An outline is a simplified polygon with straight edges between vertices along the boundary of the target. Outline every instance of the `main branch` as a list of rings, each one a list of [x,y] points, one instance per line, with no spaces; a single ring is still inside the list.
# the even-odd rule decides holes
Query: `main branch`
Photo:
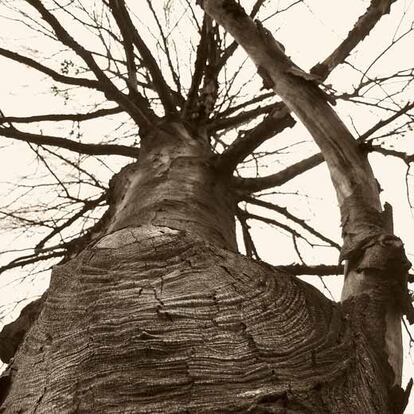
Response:
[[[366,11],[361,15],[348,35],[328,57],[322,62],[314,66],[310,71],[320,82],[324,81],[335,68],[344,62],[354,48],[367,36],[383,15],[389,12],[391,5],[396,0],[372,0]],[[223,154],[222,160],[218,161],[227,171],[236,168],[237,164],[243,160],[248,154],[248,149],[255,149],[268,139],[281,132],[287,127],[292,127],[295,123],[288,108],[285,106],[271,116],[266,117],[262,122],[256,126],[255,134],[247,139],[243,136],[239,136],[227,150]],[[256,135],[261,131],[267,131],[274,130],[273,134],[267,133],[262,136]],[[231,160],[231,166],[227,167],[229,160]]]
[[[260,74],[307,128],[320,148],[328,166],[341,210],[344,244],[340,258],[348,260],[348,269],[346,273],[343,298],[366,302],[366,317],[368,322],[364,328],[369,336],[376,337],[386,353],[394,374],[394,384],[400,384],[402,365],[401,325],[400,321],[402,313],[409,313],[407,306],[407,273],[408,261],[405,256],[402,242],[396,237],[389,233],[382,212],[377,184],[366,156],[359,148],[358,144],[346,127],[329,104],[326,96],[315,81],[315,77],[303,71],[293,63],[270,33],[259,23],[255,23],[235,0],[204,0],[202,4],[205,11],[229,32],[244,49],[256,65]],[[384,324],[385,335],[378,337],[378,324]]]

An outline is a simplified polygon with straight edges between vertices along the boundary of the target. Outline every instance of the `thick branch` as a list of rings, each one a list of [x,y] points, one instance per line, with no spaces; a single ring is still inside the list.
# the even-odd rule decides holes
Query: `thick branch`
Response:
[[[225,65],[229,59],[234,53],[239,45],[236,41],[233,41],[223,52],[223,53],[218,61],[217,66],[217,70],[220,71]],[[251,18],[255,18],[257,14],[262,6],[264,4],[265,0],[256,0],[256,1],[252,8],[250,15]]]
[[[352,29],[348,34],[347,38],[336,48],[334,52],[330,55],[322,62],[316,65],[311,69],[311,73],[319,76],[325,80],[333,68],[344,62],[351,52],[372,30],[384,14],[389,13],[391,5],[397,0],[371,0],[371,2],[365,13],[360,17]]]
[[[255,127],[248,131],[240,133],[239,136],[219,158],[218,167],[221,170],[226,173],[231,173],[235,169],[239,162],[246,158],[249,155],[258,147],[268,139],[281,132],[287,127],[291,127],[295,124],[295,120],[290,116],[288,108],[282,103],[276,103],[271,113],[260,123]]]
[[[372,0],[371,4],[368,8],[364,15],[361,16],[348,36],[328,58],[321,64],[317,64],[311,69],[311,73],[317,75],[320,81],[325,80],[332,70],[337,66],[342,63],[351,51],[355,47],[363,40],[383,15],[388,12],[390,4],[396,0]],[[230,157],[234,167],[246,157],[246,152],[242,150],[238,150],[238,146],[244,147],[246,143],[245,139],[238,138],[233,143],[223,154],[223,168],[228,163],[226,152],[231,150],[232,154]],[[272,123],[272,128],[278,133],[282,132],[287,126],[293,126],[295,122],[289,113],[289,111],[286,107],[286,116],[279,118],[275,118]],[[265,141],[274,135],[268,136],[258,140],[256,147],[253,139],[250,145],[249,143],[249,148],[255,149]],[[268,128],[270,123],[271,119],[266,119],[262,122],[266,122]],[[267,130],[264,125],[262,130]],[[239,153],[239,159],[235,158]],[[260,128],[260,124],[256,127]]]
[[[360,183],[371,196],[377,199],[377,208],[380,208],[375,181],[368,163],[359,150],[356,142],[345,126],[330,106],[318,86],[286,56],[284,52],[268,31],[257,25],[246,15],[243,9],[231,0],[205,0],[203,4],[206,12],[213,16],[226,30],[230,32],[246,51],[258,67],[263,69],[271,79],[275,93],[282,97],[287,106],[301,119],[320,147],[329,166],[340,201],[352,194],[356,183]]]
[[[283,170],[269,176],[254,178],[233,178],[235,185],[244,191],[255,192],[281,185],[325,161],[320,152]],[[274,135],[277,131],[270,129],[271,125],[276,125],[293,118],[289,117],[281,117],[279,123],[273,124],[269,116],[265,121],[246,133],[240,138],[233,142],[227,150],[222,154],[219,162],[224,168],[228,165],[234,165],[237,159],[246,158],[249,154],[248,150],[256,147],[256,143],[260,143]],[[392,122],[405,113],[414,107],[413,102],[405,106],[399,111],[388,118],[379,122],[359,137],[358,141],[362,142],[372,135],[376,131]],[[368,150],[381,153],[385,155],[390,155],[398,157],[409,163],[414,160],[414,156],[393,150],[385,149],[378,146],[370,146]]]
[[[286,169],[271,175],[257,178],[244,178],[234,177],[233,179],[234,185],[244,193],[251,193],[261,191],[268,188],[279,186],[322,163],[324,159],[321,153],[312,156],[286,168]]]
[[[19,131],[14,128],[8,127],[10,128],[0,128],[0,135],[5,137],[40,145],[46,145],[63,148],[77,153],[91,155],[120,155],[134,158],[138,158],[139,150],[140,149],[121,145],[103,144],[86,144],[59,137],[35,134]]]

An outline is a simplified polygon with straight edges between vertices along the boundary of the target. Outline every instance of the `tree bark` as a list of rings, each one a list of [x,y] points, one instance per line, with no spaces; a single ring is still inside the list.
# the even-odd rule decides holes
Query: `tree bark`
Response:
[[[83,251],[54,268],[48,293],[40,313],[0,381],[1,413],[242,413],[396,413],[396,400],[389,389],[393,379],[392,371],[386,361],[382,336],[372,336],[366,325],[372,323],[373,308],[362,298],[354,298],[343,305],[332,303],[313,287],[287,274],[238,254],[235,246],[234,213],[237,201],[229,186],[231,181],[215,171],[215,164],[204,137],[192,134],[179,124],[168,124],[144,136],[138,163],[125,168],[111,183],[111,208]],[[377,330],[386,329],[382,318],[376,320]]]
[[[410,264],[404,253],[403,243],[390,230],[382,211],[377,184],[366,155],[332,108],[329,97],[320,89],[317,76],[307,73],[296,66],[284,52],[284,50],[268,30],[263,27],[260,22],[254,22],[235,0],[203,0],[202,6],[206,12],[228,31],[244,49],[257,67],[266,87],[272,88],[298,117],[309,131],[320,148],[327,163],[337,196],[341,212],[344,244],[341,253],[340,260],[347,260],[343,293],[343,301],[364,300],[372,322],[366,325],[368,335],[378,337],[378,345],[383,347],[393,374],[392,385],[398,389],[401,383],[402,361],[401,316],[405,313],[410,321],[414,323],[414,315],[407,289],[407,277]],[[382,330],[378,330],[378,323],[385,324]]]

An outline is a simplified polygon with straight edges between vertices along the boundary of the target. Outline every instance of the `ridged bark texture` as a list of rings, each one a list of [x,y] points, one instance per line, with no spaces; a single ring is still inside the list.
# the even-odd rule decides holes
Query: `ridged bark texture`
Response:
[[[393,413],[386,385],[388,368],[380,364],[386,358],[376,352],[383,348],[364,335],[364,324],[370,320],[371,304],[360,300],[349,301],[345,309],[331,302],[314,288],[289,275],[277,272],[268,266],[215,246],[184,231],[150,225],[120,229],[104,237],[73,260],[54,269],[50,288],[41,313],[16,355],[10,371],[10,388],[1,409],[3,413],[231,413]]]

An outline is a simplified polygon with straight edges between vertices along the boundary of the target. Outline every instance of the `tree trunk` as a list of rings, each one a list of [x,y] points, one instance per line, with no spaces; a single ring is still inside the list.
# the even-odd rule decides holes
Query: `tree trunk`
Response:
[[[377,330],[386,330],[383,307],[363,295],[346,301],[343,305],[332,303],[313,287],[289,275],[276,271],[267,265],[247,258],[236,252],[234,213],[237,201],[226,180],[214,170],[214,160],[204,136],[190,133],[183,125],[169,123],[144,136],[138,163],[127,167],[112,181],[111,206],[87,247],[67,261],[54,268],[48,293],[39,316],[28,333],[1,381],[3,402],[0,411],[4,413],[260,413],[402,413],[402,408],[392,394],[393,373],[387,361],[383,335],[375,336],[372,329],[365,329],[375,321]]]

